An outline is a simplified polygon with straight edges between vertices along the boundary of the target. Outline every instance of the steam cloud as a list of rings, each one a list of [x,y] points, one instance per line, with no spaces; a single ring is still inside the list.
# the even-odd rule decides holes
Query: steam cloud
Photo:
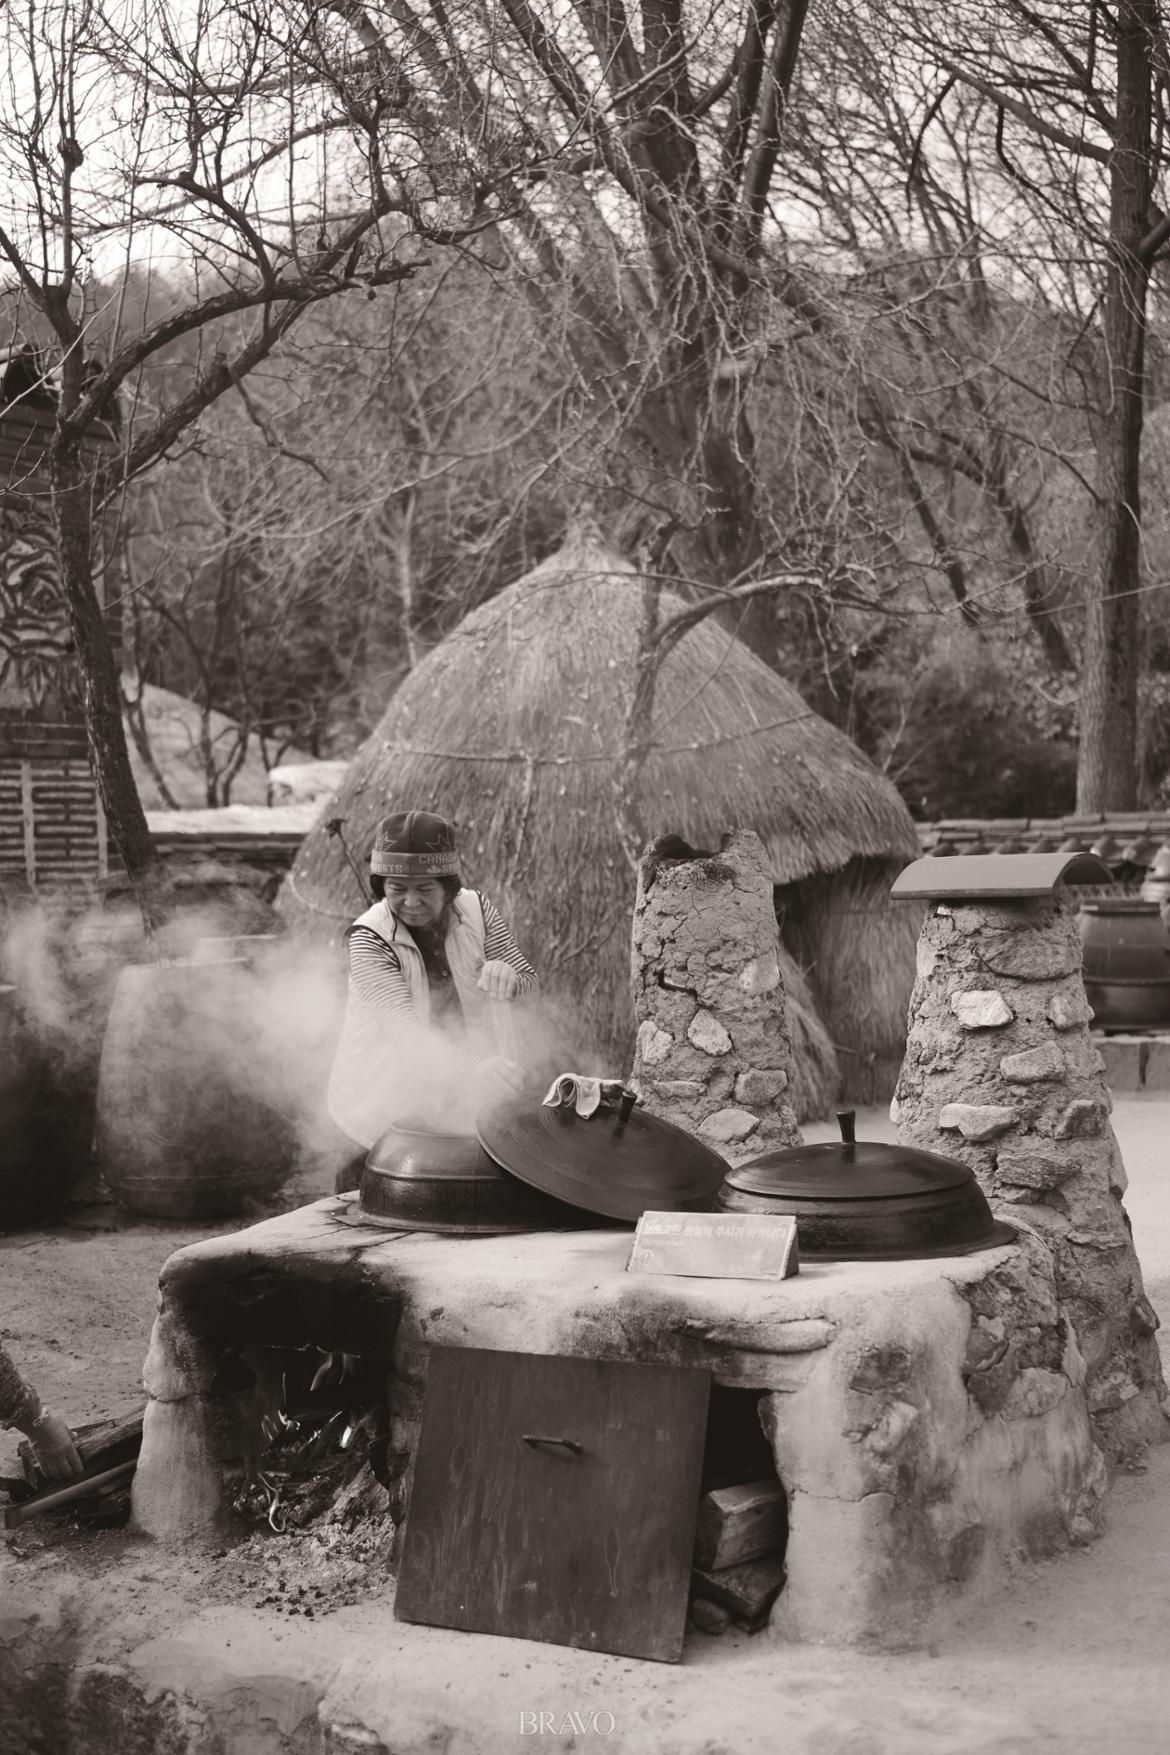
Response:
[[[120,1102],[119,1129],[139,1129],[145,1140],[154,1124],[146,1108],[181,1104],[189,1124],[215,1129],[219,1110],[244,1102],[273,1111],[286,1123],[294,1144],[290,1172],[311,1173],[322,1187],[355,1149],[329,1119],[325,1093],[345,1003],[346,965],[344,945],[320,947],[289,934],[229,940],[223,913],[211,907],[186,910],[150,945],[131,910],[120,916],[106,908],[73,916],[34,904],[9,913],[0,947],[0,978],[15,984],[23,1017],[66,1092],[94,1085],[108,1014],[116,999],[113,1028],[134,1015],[136,993],[149,1002],[149,1017],[135,1037],[136,1077],[124,1096],[103,1086],[103,1103]],[[554,1075],[566,1071],[612,1078],[622,1070],[601,1064],[583,1041],[573,1007],[543,992],[496,1010],[505,1027],[499,1051],[518,1062],[537,1101]],[[452,1053],[452,1043],[433,1030],[400,1060],[397,1088],[386,1097],[393,1111],[441,1131],[471,1131],[483,1094]],[[149,966],[188,966],[184,980],[151,982]]]

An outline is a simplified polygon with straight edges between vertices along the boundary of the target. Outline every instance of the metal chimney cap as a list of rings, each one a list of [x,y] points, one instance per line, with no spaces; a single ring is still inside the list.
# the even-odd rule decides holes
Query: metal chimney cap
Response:
[[[894,882],[890,896],[899,900],[1019,899],[1051,896],[1059,884],[1113,884],[1113,873],[1101,858],[1087,852],[1063,852],[1044,854],[975,854],[922,858],[909,865]]]

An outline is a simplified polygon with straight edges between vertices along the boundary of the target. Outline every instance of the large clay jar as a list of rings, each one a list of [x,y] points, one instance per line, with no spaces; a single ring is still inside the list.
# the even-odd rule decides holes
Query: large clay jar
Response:
[[[124,969],[118,978],[103,1044],[97,1098],[97,1148],[102,1171],[116,1199],[134,1211],[170,1218],[214,1218],[238,1212],[248,1201],[272,1194],[288,1176],[296,1157],[296,1131],[281,1109],[280,1046],[266,1027],[260,979],[249,960],[149,964]]]
[[[1094,1026],[1099,1029],[1164,1028],[1170,1024],[1170,944],[1156,901],[1129,898],[1102,899],[1081,906],[1080,916],[1086,996],[1094,1011]]]
[[[1156,903],[1163,903],[1170,899],[1170,845],[1164,843],[1156,852],[1147,869],[1146,874],[1140,888],[1140,895],[1143,900]]]
[[[82,1167],[75,1139],[76,1119],[53,1078],[49,1058],[24,1016],[17,987],[0,984],[0,1231],[47,1216],[60,1202]]]

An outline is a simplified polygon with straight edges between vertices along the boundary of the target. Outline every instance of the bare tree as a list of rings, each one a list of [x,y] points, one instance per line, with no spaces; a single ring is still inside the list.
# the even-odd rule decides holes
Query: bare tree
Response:
[[[1016,116],[985,95],[989,64],[1009,61],[1013,32],[984,27],[977,4],[928,15],[911,0],[878,0],[848,12],[799,0],[754,0],[741,9],[656,1],[468,0],[454,11],[429,0],[363,7],[348,0],[335,11],[382,66],[412,67],[414,104],[433,119],[432,145],[464,159],[481,188],[507,195],[508,221],[484,233],[482,259],[523,289],[538,324],[561,327],[567,419],[603,435],[579,497],[606,503],[611,528],[632,547],[672,524],[680,574],[723,587],[769,576],[844,577],[868,531],[871,568],[905,559],[894,531],[905,508],[964,621],[978,623],[996,543],[997,584],[1019,594],[1052,666],[1067,672],[1076,662],[1052,573],[1029,516],[1038,476],[1083,443],[1088,415],[1080,360],[1054,385],[1051,356],[1072,349],[1091,301],[1073,178],[1061,168],[1047,205],[1030,199],[1001,153],[995,115]],[[821,610],[797,589],[755,594],[736,625],[770,661],[782,664],[784,619],[797,615],[799,641],[818,642]],[[1016,32],[1035,55],[1056,54],[1021,2]],[[879,484],[865,447],[875,440],[894,463]],[[971,79],[951,73],[955,38],[967,46]],[[881,496],[896,502],[897,516],[882,517]],[[1091,139],[1084,162],[1101,173]],[[976,519],[978,561],[967,560]],[[950,501],[968,529],[955,533]]]
[[[268,680],[297,620],[283,611],[342,581],[387,681],[585,505],[648,560],[646,635],[628,742],[636,765],[648,688],[668,644],[653,593],[672,579],[702,612],[723,615],[775,664],[847,672],[867,626],[891,615],[953,614],[978,632],[1021,605],[1055,670],[1076,665],[1075,629],[1033,517],[1042,482],[1094,437],[1098,498],[1118,509],[1094,576],[1101,623],[1086,619],[1086,665],[1120,701],[1130,665],[1136,486],[1121,466],[1139,440],[1146,281],[1109,205],[1122,27],[1092,9],[1093,58],[1075,0],[1010,1],[1014,32],[973,5],[929,14],[912,0],[878,0],[850,13],[800,0],[630,0],[334,0],[313,8],[264,0],[52,0],[8,26],[32,101],[0,137],[10,173],[5,232],[15,309],[34,307],[55,337],[63,374],[52,466],[58,542],[83,662],[96,760],[116,842],[132,873],[150,869],[145,825],[133,804],[86,559],[95,511],[160,461],[199,448],[218,461],[239,431],[215,406],[225,396],[283,466],[279,495],[239,506],[246,545],[220,532],[222,638],[207,618],[171,632],[213,658],[215,706],[226,688],[258,735],[280,721]],[[122,384],[134,392],[123,458],[94,478],[80,462],[80,435]],[[1105,768],[1121,771],[1125,713],[1109,723]],[[1086,689],[1085,760],[1102,743]],[[152,597],[152,615],[174,615],[177,585]],[[1135,93],[1145,26],[1125,51]],[[109,362],[87,372],[81,356],[100,338]],[[239,661],[239,606],[250,614],[247,663]],[[204,604],[216,573],[188,575]],[[161,582],[161,547],[137,577]],[[419,240],[438,266],[417,278]],[[1055,91],[1055,120],[1036,94]]]
[[[14,327],[34,318],[54,338],[57,419],[47,456],[56,549],[79,662],[92,757],[112,837],[150,920],[159,912],[151,893],[157,864],[131,775],[122,725],[117,670],[94,579],[95,521],[120,487],[169,454],[215,402],[271,355],[308,309],[354,291],[369,298],[416,271],[416,240],[424,230],[446,242],[460,236],[461,167],[445,175],[420,159],[417,134],[398,124],[405,99],[394,80],[375,75],[328,14],[259,0],[121,0],[41,0],[5,13],[9,98],[0,128],[0,254],[8,272],[3,291]],[[136,394],[120,458],[95,471],[83,457],[83,439],[95,418],[112,410],[123,385]],[[111,264],[121,261],[120,287],[170,250],[176,269],[151,278],[149,297],[131,323],[127,300],[108,298]],[[167,355],[187,342],[183,369],[168,386]],[[107,356],[95,362],[91,350],[99,334]]]
[[[613,0],[467,1],[454,12],[432,0],[366,7],[338,0],[336,11],[384,66],[415,69],[415,103],[432,118],[435,145],[468,163],[477,189],[498,192],[512,216],[484,245],[524,280],[535,313],[559,320],[580,390],[577,413],[587,423],[621,431],[615,463],[632,525],[676,520],[701,577],[737,572],[757,559],[765,545],[756,506],[753,434],[735,361],[760,322],[761,305],[777,300],[800,321],[817,321],[816,303],[766,239],[769,194],[780,149],[784,112],[807,13],[806,0],[755,0],[737,18],[729,8],[645,0],[636,18]]]
[[[1140,460],[1148,383],[1149,303],[1152,273],[1170,238],[1158,192],[1165,172],[1166,76],[1170,70],[1160,0],[1122,0],[1113,8],[1071,0],[1005,0],[991,16],[974,9],[926,10],[912,1],[889,9],[912,53],[927,55],[937,71],[937,87],[922,116],[924,132],[945,122],[957,92],[978,96],[986,141],[993,144],[994,175],[984,175],[977,220],[984,239],[1008,216],[1015,227],[1028,226],[1032,279],[1080,319],[1067,341],[1065,371],[1077,384],[1093,446],[1093,541],[1083,626],[1078,807],[1082,812],[1132,808],[1137,803],[1141,540]]]

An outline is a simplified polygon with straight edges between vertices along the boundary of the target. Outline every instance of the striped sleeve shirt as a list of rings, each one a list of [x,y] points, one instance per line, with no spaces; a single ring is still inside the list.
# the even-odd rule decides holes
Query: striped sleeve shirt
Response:
[[[389,1036],[406,1036],[418,1029],[418,1020],[411,1008],[408,984],[397,954],[371,927],[357,927],[351,930],[348,941],[349,981],[352,990],[379,1013]],[[516,971],[522,994],[539,985],[536,972],[523,956],[506,921],[489,899],[477,892],[482,906],[485,932],[485,962],[504,961]],[[478,1062],[477,1055],[455,1051],[469,1070]]]
[[[39,1397],[31,1385],[24,1380],[11,1357],[0,1345],[0,1426],[9,1427],[14,1426],[27,1427],[39,1418],[42,1411]]]

